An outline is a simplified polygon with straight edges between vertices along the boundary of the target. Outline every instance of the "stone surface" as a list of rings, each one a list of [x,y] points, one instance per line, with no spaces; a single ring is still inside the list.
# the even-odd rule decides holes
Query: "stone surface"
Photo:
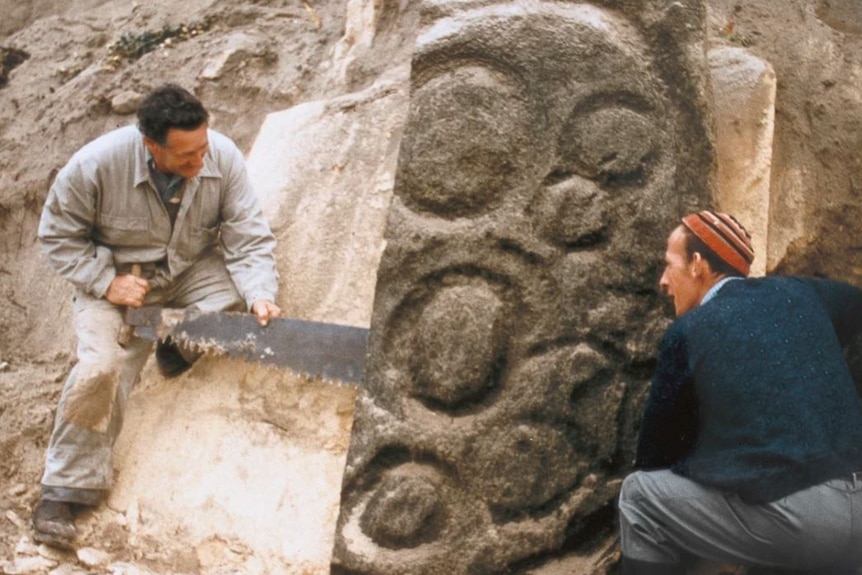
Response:
[[[776,86],[777,82],[774,70],[769,63],[740,47],[721,47],[709,51],[709,57],[715,120],[716,150],[718,161],[718,207],[734,215],[752,235],[755,256],[751,275],[765,275],[768,257],[767,249]]]
[[[233,70],[240,70],[248,65],[249,61],[256,58],[264,60],[269,60],[277,58],[267,44],[267,39],[246,33],[235,33],[224,38],[219,47],[221,51],[217,55],[206,62],[199,78],[210,81],[218,80]]]
[[[2,571],[4,575],[23,575],[43,573],[57,565],[55,561],[39,556],[21,556],[2,564]]]
[[[76,554],[78,559],[81,564],[89,568],[101,568],[106,566],[110,562],[111,558],[109,554],[102,550],[90,547],[85,547],[77,550]]]
[[[407,77],[405,68],[360,92],[333,99],[307,103],[267,117],[248,157],[248,169],[274,233],[279,240],[280,305],[287,316],[368,327],[370,320],[378,264],[384,245],[383,233],[387,210],[391,201],[398,146],[407,111],[406,84],[400,77]]]
[[[113,112],[119,115],[129,115],[135,113],[140,102],[143,97],[141,93],[131,90],[124,90],[114,95],[111,101],[111,107]]]
[[[711,0],[710,9],[717,44],[744,46],[753,55],[772,64],[777,78],[776,114],[771,172],[767,272],[774,273],[825,276],[861,284],[862,280],[862,252],[859,248],[859,238],[862,231],[862,204],[859,200],[862,183],[862,163],[859,151],[862,146],[862,98],[859,87],[862,76],[859,36],[850,29],[860,24],[851,16],[860,10],[860,4],[851,0],[808,1],[792,0],[779,11],[771,0]]]
[[[856,0],[817,0],[816,4],[816,14],[822,21],[839,31],[850,34],[857,35],[862,35],[862,5]]]
[[[329,562],[338,508],[338,489],[348,441],[355,392],[351,388],[304,380],[286,373],[217,358],[203,358],[177,380],[152,383],[132,396],[125,426],[115,451],[115,463],[119,472],[108,502],[113,522],[118,513],[125,514],[128,531],[118,527],[117,547],[126,547],[125,532],[133,543],[158,539],[160,533],[177,533],[176,541],[163,541],[152,563],[188,566],[179,572],[216,573],[222,572],[302,574],[324,572]],[[145,380],[158,379],[151,364],[144,373]]]
[[[440,2],[428,4],[411,71],[410,109],[401,146],[375,300],[367,376],[358,394],[335,545],[333,574],[479,575],[505,572],[525,560],[538,569],[565,546],[569,555],[590,556],[603,534],[588,527],[594,517],[612,514],[612,501],[631,460],[635,417],[649,373],[646,367],[666,321],[655,289],[667,235],[684,211],[709,204],[714,163],[704,91],[703,4],[692,2],[658,6],[652,2],[575,4],[551,2]],[[597,560],[582,573],[600,572],[608,566]]]

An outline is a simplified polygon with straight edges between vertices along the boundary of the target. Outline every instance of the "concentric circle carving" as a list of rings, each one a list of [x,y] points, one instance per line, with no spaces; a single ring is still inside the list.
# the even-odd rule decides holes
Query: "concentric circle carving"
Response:
[[[390,475],[383,480],[371,497],[365,510],[360,519],[360,524],[364,532],[378,545],[394,549],[414,547],[433,540],[438,536],[444,520],[444,508],[437,491],[438,487],[429,477],[423,476],[404,477],[397,475]]]
[[[498,383],[498,372],[506,347],[507,336],[504,319],[504,303],[490,285],[478,283],[441,288],[421,311],[413,332],[413,352],[410,362],[414,395],[432,402],[442,407],[455,407],[466,402],[476,402]]]
[[[524,153],[530,131],[531,115],[528,106],[515,84],[500,71],[477,65],[466,65],[437,76],[420,87],[412,96],[409,122],[413,129],[403,140],[399,161],[400,169],[396,192],[408,206],[418,211],[427,211],[446,219],[474,216],[495,206],[503,194],[513,189],[524,177],[528,155]]]

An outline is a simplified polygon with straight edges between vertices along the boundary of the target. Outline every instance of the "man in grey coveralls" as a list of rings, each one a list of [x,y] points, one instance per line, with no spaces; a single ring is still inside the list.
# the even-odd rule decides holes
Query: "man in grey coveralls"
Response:
[[[152,350],[153,343],[133,336],[125,346],[118,343],[123,308],[154,304],[205,311],[250,310],[263,325],[281,312],[276,305],[277,279],[273,251],[276,243],[248,180],[242,153],[230,139],[208,128],[208,114],[199,100],[181,87],[167,83],[145,96],[137,111],[138,125],[116,129],[81,148],[57,175],[43,209],[38,235],[50,265],[76,288],[72,315],[78,340],[77,363],[65,382],[47,452],[41,499],[33,513],[35,540],[60,547],[72,548],[75,538],[73,511],[100,503],[111,485],[113,445],[121,429],[128,396]],[[156,360],[164,376],[175,376],[189,368],[195,356],[167,340],[156,345]],[[143,271],[139,277],[129,272],[138,263]]]

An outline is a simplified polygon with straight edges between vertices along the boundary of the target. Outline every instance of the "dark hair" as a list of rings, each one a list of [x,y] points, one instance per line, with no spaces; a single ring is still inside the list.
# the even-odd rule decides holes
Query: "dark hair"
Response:
[[[138,127],[143,135],[161,145],[166,144],[168,131],[172,128],[184,130],[195,130],[205,123],[209,117],[208,112],[197,98],[185,89],[175,84],[164,84],[151,92],[142,100],[137,109]]]
[[[684,225],[679,227],[683,230],[685,237],[685,249],[688,261],[691,261],[695,253],[700,253],[702,258],[708,263],[712,272],[719,275],[746,277],[741,272],[729,264],[721,258],[699,238]]]

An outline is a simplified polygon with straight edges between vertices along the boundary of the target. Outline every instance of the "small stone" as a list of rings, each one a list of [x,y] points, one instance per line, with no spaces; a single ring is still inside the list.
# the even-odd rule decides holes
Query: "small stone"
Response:
[[[23,575],[33,573],[43,573],[57,566],[57,562],[45,558],[40,556],[32,557],[17,557],[14,561],[4,564],[2,568],[5,575]]]
[[[22,556],[27,555],[32,556],[39,555],[38,547],[31,542],[26,536],[18,541],[15,548],[15,556]]]
[[[11,510],[5,512],[5,517],[19,529],[26,529],[26,523],[22,520],[18,514]]]
[[[85,566],[91,568],[106,566],[110,561],[111,558],[109,554],[101,550],[89,547],[78,549],[77,554],[78,560]]]
[[[257,40],[252,36],[242,33],[237,33],[228,37],[226,46],[224,50],[206,63],[199,77],[205,80],[217,80],[221,78],[226,70],[244,67],[247,60],[261,53],[262,49]]]
[[[75,568],[75,566],[69,563],[65,563],[50,572],[49,575],[82,575],[80,571]]]
[[[113,575],[149,575],[151,572],[142,569],[134,564],[119,562],[109,565],[107,569]]]
[[[141,94],[135,91],[124,91],[114,95],[111,101],[111,107],[113,112],[119,115],[127,115],[135,112],[142,98]]]
[[[141,522],[141,517],[139,505],[137,499],[133,499],[126,511],[125,516],[129,532],[133,535],[138,532]]]
[[[27,485],[22,483],[18,483],[12,487],[9,491],[10,495],[18,497],[26,493],[27,489]]]

